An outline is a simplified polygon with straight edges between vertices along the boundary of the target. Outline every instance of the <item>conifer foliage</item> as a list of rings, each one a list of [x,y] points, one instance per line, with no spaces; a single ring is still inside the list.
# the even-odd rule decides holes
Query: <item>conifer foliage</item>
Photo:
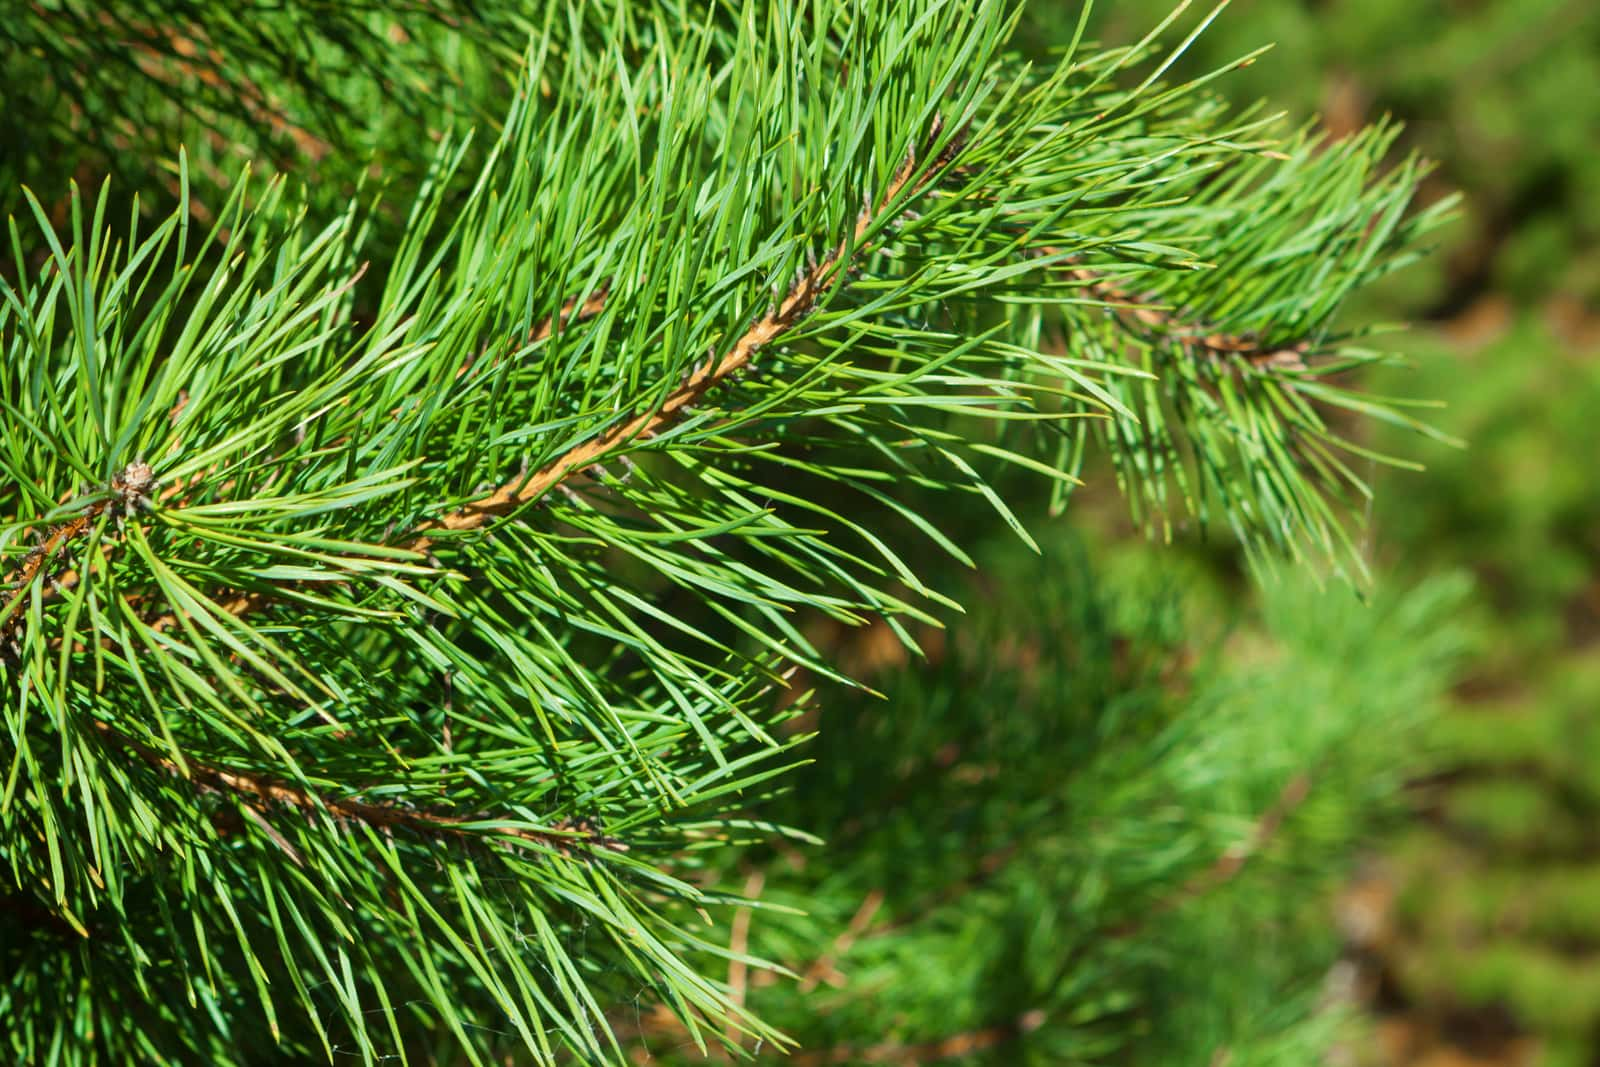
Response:
[[[957,604],[944,561],[968,566],[974,508],[1034,544],[1016,505],[1042,483],[1056,512],[1099,456],[1150,529],[1220,524],[1259,552],[1347,564],[1364,420],[1412,424],[1401,403],[1354,392],[1349,371],[1384,357],[1335,318],[1347,295],[1406,262],[1440,212],[1410,210],[1419,163],[1387,160],[1388,128],[1330,144],[1162,77],[1196,28],[1176,14],[1135,47],[1095,47],[1080,20],[1056,62],[1030,66],[1007,51],[1017,11],[985,0],[785,5],[554,4],[509,14],[462,4],[386,13],[323,3],[82,5],[41,3],[0,34],[58,107],[36,128],[52,142],[7,164],[36,184],[58,157],[124,182],[4,190],[13,205],[0,288],[4,725],[0,730],[0,990],[8,1055],[26,1062],[254,1062],[269,1060],[616,1062],[666,1027],[695,1054],[788,1047],[806,1014],[770,1022],[744,976],[793,964],[747,932],[760,849],[812,849],[814,804],[786,809],[775,793],[873,765],[864,753],[811,744],[813,682],[837,704],[866,692],[815,625],[879,627],[918,650]],[[1061,865],[1107,863],[1113,885],[1203,877],[1207,841],[1142,819],[1159,770],[1078,749],[1059,765],[1147,775],[1120,808],[1122,848],[1060,855]],[[1057,1026],[1098,1026],[1142,996],[1134,979],[1101,986],[1068,959],[1039,976]],[[1064,735],[1080,749],[1121,718],[1095,719],[1089,681],[1071,731],[1013,723],[979,739],[1028,782]],[[852,921],[822,886],[790,887],[790,932]],[[881,704],[878,748],[922,743],[919,717]],[[1149,923],[1123,915],[1079,926],[1081,936],[1135,944]],[[95,58],[134,55],[125,92],[108,92]],[[1090,1060],[1125,1046],[1095,1029],[1070,1054]],[[1046,1017],[1021,1004],[1007,1034],[1037,1031]],[[1151,721],[1147,754],[1184,748]],[[235,153],[283,174],[229,173]],[[880,1048],[858,1028],[840,1061]]]

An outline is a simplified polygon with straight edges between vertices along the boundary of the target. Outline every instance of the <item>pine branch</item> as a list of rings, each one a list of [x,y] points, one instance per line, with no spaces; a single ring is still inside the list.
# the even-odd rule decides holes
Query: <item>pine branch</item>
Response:
[[[630,851],[626,842],[603,834],[592,822],[568,820],[547,829],[504,827],[485,832],[480,825],[491,816],[462,816],[352,798],[332,799],[318,796],[307,788],[287,783],[267,774],[225,768],[186,757],[181,762],[127,736],[109,724],[97,720],[94,727],[110,742],[135,754],[151,766],[185,780],[197,789],[233,795],[248,805],[251,801],[313,813],[324,812],[337,819],[359,822],[381,830],[403,829],[438,839],[477,840],[486,832],[501,838],[544,846],[566,855],[574,848],[590,854]]]
[[[117,201],[68,196],[55,216],[28,196],[46,250],[11,235],[23,277],[0,304],[6,475],[17,484],[0,639],[6,646],[11,795],[25,797],[1,844],[18,883],[105,928],[149,919],[150,974],[208,976],[211,1018],[294,1009],[284,1053],[384,1055],[421,1016],[468,1055],[498,1055],[484,1022],[505,1019],[537,1063],[621,1058],[605,1022],[619,989],[648,988],[696,1044],[777,1040],[743,1005],[767,934],[748,905],[715,888],[791,742],[760,686],[789,666],[840,679],[798,621],[815,612],[850,625],[875,618],[906,641],[941,601],[905,534],[971,563],[921,490],[985,500],[1027,539],[985,463],[1026,468],[1069,486],[1101,414],[1119,460],[1164,479],[1139,435],[1165,415],[1180,446],[1203,435],[1226,517],[1285,538],[1318,521],[1297,438],[1315,424],[1316,374],[1247,373],[1303,367],[1340,296],[1388,253],[1407,177],[1368,196],[1373,143],[1316,172],[1310,241],[1295,241],[1288,211],[1237,235],[1266,181],[1242,126],[1151,76],[1131,90],[1113,85],[1146,46],[1030,69],[1003,54],[1012,16],[997,4],[808,9],[806,17],[634,37],[625,8],[549,19],[486,154],[447,139],[408,212],[302,205],[238,186],[201,247],[188,240],[189,163],[179,159],[180,207],[151,234],[116,230]],[[255,55],[280,37],[203,33],[175,18],[159,76],[196,85],[190,106],[278,139],[311,112]],[[864,1044],[828,1054],[866,1062],[913,1062],[994,1048],[1044,1020],[1028,1016],[920,1045]],[[877,917],[871,896],[801,983],[821,983]],[[163,1039],[193,1058],[212,1035],[174,1004]],[[72,1017],[152,999],[91,988]],[[200,138],[194,173],[210,199],[221,143]],[[347,288],[353,265],[369,257],[385,269],[376,293]],[[960,1018],[1001,1020],[1017,1003],[1059,1010],[1031,993]],[[145,953],[137,940],[93,947],[111,965]],[[1207,389],[1243,397],[1226,412],[1193,413]],[[705,932],[717,907],[734,910],[731,938]],[[356,55],[386,32],[376,16],[360,24]],[[961,890],[1011,867],[1000,849]],[[1060,311],[1067,352],[1049,345],[1048,311]],[[1034,244],[1052,249],[1051,270],[1024,258]],[[63,503],[60,486],[110,480]],[[683,856],[646,856],[657,841],[683,844]],[[1286,166],[1291,193],[1314,183]]]
[[[443,517],[421,524],[397,546],[420,555],[429,552],[438,533],[460,533],[477,529],[524,506],[628,444],[653,435],[672,424],[712,389],[746,371],[760,351],[798,324],[843,279],[850,258],[870,251],[867,236],[884,223],[884,213],[903,198],[912,198],[932,184],[956,156],[962,140],[958,135],[930,164],[918,171],[915,151],[903,159],[877,205],[860,210],[850,233],[818,261],[803,271],[776,306],[749,326],[720,360],[709,360],[694,371],[653,411],[638,415],[561,455],[529,477],[521,477]],[[251,799],[307,810],[322,808],[337,817],[361,821],[381,829],[402,826],[437,836],[467,835],[475,819],[357,801],[321,799],[307,789],[262,776],[186,760],[180,765],[100,719],[94,722],[104,737],[155,766],[175,773],[201,788],[236,793],[247,806]],[[19,569],[23,586],[36,575],[45,555],[59,552],[109,505],[100,505],[54,530],[38,554]],[[529,340],[544,340],[561,324],[598,314],[608,296],[604,288],[582,299],[567,298],[557,315],[535,327]],[[111,487],[118,500],[141,499],[153,482],[148,465],[139,464],[118,476]],[[262,610],[276,599],[271,593],[247,593],[222,604],[225,611],[237,617]],[[571,841],[571,836],[520,830],[509,835],[546,844]],[[147,622],[157,634],[178,624],[178,614],[166,613]],[[942,129],[942,119],[936,116],[925,142],[936,145]],[[618,851],[627,846],[601,838],[590,845]],[[20,610],[12,610],[6,622],[20,618]],[[13,608],[19,607],[23,592],[13,596]]]
[[[959,151],[961,139],[958,135],[933,163],[918,174],[914,151],[903,160],[878,204],[859,211],[852,231],[819,261],[803,271],[775,307],[752,324],[720,359],[710,358],[687,376],[655,410],[636,415],[558,457],[528,477],[519,478],[441,518],[422,524],[404,547],[423,554],[429,550],[438,532],[459,533],[477,529],[534,501],[562,483],[573,472],[586,470],[620,448],[654,435],[676,422],[716,386],[745,372],[761,349],[777,340],[802,321],[842,277],[849,258],[870,251],[863,241],[882,220],[882,214],[904,194],[913,198],[934,181]],[[930,145],[937,142],[943,123],[937,115],[926,139]]]
[[[88,532],[95,519],[120,505],[126,515],[149,500],[148,494],[155,482],[150,464],[138,460],[114,476],[109,486],[109,497],[92,503],[80,514],[49,529],[41,542],[31,550],[3,584],[14,591],[0,616],[0,644],[10,642],[23,617],[23,603],[28,595],[28,588],[46,566],[64,552],[72,542]],[[52,579],[52,590],[59,592],[71,588],[77,581],[76,571]]]
[[[1135,293],[1118,285],[1091,268],[1068,268],[1066,276],[1083,283],[1084,290],[1152,344],[1175,345],[1191,358],[1227,366],[1237,359],[1256,369],[1305,370],[1312,347],[1310,340],[1302,340],[1289,344],[1267,345],[1255,337],[1218,331],[1204,324],[1189,322],[1179,313],[1163,305],[1159,295],[1151,293]],[[1041,256],[1059,254],[1059,250],[1046,248],[1040,251]]]
[[[87,533],[94,519],[116,503],[115,499],[96,503],[85,512],[49,529],[40,545],[29,552],[13,573],[0,581],[15,592],[0,616],[0,644],[9,640],[22,620],[21,600],[26,596],[26,590],[48,561],[65,553],[70,543]],[[129,515],[135,503],[153,501],[169,507],[181,502],[186,486],[171,485],[150,497],[146,493],[156,487],[150,465],[138,460],[114,478],[109,489],[115,498],[121,498]],[[609,287],[605,284],[585,297],[568,297],[557,312],[540,321],[527,334],[527,344],[547,341],[557,330],[594,317],[604,309]],[[75,568],[50,576],[48,588],[40,593],[45,605],[73,590],[82,578]],[[238,615],[265,605],[267,599],[240,598],[233,602],[238,605]],[[162,616],[150,622],[158,633],[176,623],[176,616]],[[102,545],[102,554],[108,558],[118,543],[109,541]],[[187,400],[182,397],[168,416],[175,419]],[[190,486],[204,483],[206,476],[202,472],[188,481]],[[472,367],[469,361],[457,373],[464,374]],[[366,265],[346,285],[354,285]]]
[[[1208,866],[1187,880],[1173,893],[1159,900],[1142,915],[1111,928],[1106,935],[1119,939],[1133,936],[1154,920],[1221,888],[1240,875],[1250,860],[1268,846],[1286,821],[1309,796],[1312,782],[1310,774],[1302,773],[1294,776],[1286,783],[1272,805],[1261,814],[1248,838],[1229,847]]]
[[[913,198],[931,185],[959,153],[963,138],[957,135],[931,164],[918,172],[914,151],[902,161],[877,206],[860,210],[851,231],[823,257],[802,272],[774,308],[751,324],[720,359],[711,358],[694,370],[655,409],[634,416],[571,449],[529,475],[523,475],[444,516],[424,522],[392,545],[423,556],[433,548],[439,535],[470,532],[527,506],[561,485],[572,475],[589,470],[614,452],[665,430],[684,416],[714,388],[746,372],[759,352],[799,324],[845,275],[849,257],[861,257],[871,250],[863,239],[884,222],[883,213],[903,196]],[[557,318],[562,323],[596,314],[604,307],[607,293],[603,290],[578,301],[568,298]],[[276,599],[270,592],[240,595],[222,604],[228,614],[240,616],[261,611]],[[177,624],[177,616],[169,612],[148,621],[157,633]],[[555,329],[550,319],[534,329],[529,338],[542,341]],[[943,127],[942,117],[936,116],[925,142],[936,144]]]

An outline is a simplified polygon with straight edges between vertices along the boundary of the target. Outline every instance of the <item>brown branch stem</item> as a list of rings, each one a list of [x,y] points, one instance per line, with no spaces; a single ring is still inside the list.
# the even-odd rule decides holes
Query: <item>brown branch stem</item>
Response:
[[[145,498],[155,481],[149,464],[140,461],[131,464],[114,477],[109,487],[112,497],[94,503],[72,518],[51,528],[41,543],[27,553],[22,562],[4,581],[12,593],[4,609],[0,609],[0,643],[10,639],[21,622],[24,602],[28,595],[30,586],[48,564],[64,552],[69,544],[87,532],[96,518],[120,504],[129,509]]]
[[[1004,1045],[1036,1030],[1048,1020],[1045,1011],[1034,1009],[999,1024],[957,1033],[921,1043],[884,1043],[868,1046],[843,1045],[794,1055],[786,1061],[798,1067],[820,1067],[831,1064],[868,1063],[914,1065],[967,1056]]]
[[[848,952],[867,931],[885,900],[883,891],[875,889],[868,893],[847,926],[834,940],[828,951],[814,961],[802,974],[798,986],[798,991],[803,994],[810,992],[823,982],[842,984],[843,979],[836,967],[837,959]]]
[[[1103,303],[1123,322],[1145,336],[1173,341],[1193,356],[1224,364],[1231,360],[1241,360],[1253,368],[1304,369],[1312,346],[1304,340],[1287,345],[1265,345],[1252,335],[1228,333],[1186,320],[1184,316],[1165,306],[1158,295],[1151,293],[1136,293],[1117,284],[1101,272],[1086,267],[1068,266],[1063,270],[1066,276],[1081,283],[1087,293]],[[1036,250],[1037,257],[1059,255],[1062,249],[1047,246]]]
[[[353,798],[333,799],[321,797],[308,788],[286,782],[264,773],[227,768],[186,757],[182,765],[166,754],[131,737],[105,721],[95,720],[94,726],[107,741],[134,754],[154,768],[188,780],[198,788],[237,796],[249,810],[258,812],[261,805],[293,808],[307,813],[324,812],[337,819],[355,821],[380,829],[405,829],[427,836],[478,840],[487,834],[551,848],[568,855],[573,848],[592,853],[629,851],[625,842],[601,834],[595,826],[581,820],[564,821],[549,829],[509,827],[488,831],[473,825],[487,820],[488,816],[462,816]]]
[[[570,323],[586,321],[598,315],[604,309],[611,283],[608,278],[597,289],[581,299],[576,295],[566,298],[558,312],[545,318],[530,331],[527,337],[527,343],[531,344],[546,341],[558,328],[565,329]]]
[[[748,988],[749,967],[744,957],[747,951],[753,909],[747,906],[736,911],[730,933],[729,948],[730,957],[728,983],[730,1001],[742,1015],[745,1006]],[[758,869],[748,877],[742,895],[749,900],[757,900],[764,886],[765,872]],[[725,1039],[731,1044],[738,1045],[740,1035],[736,1019],[730,1017],[724,1031]]]

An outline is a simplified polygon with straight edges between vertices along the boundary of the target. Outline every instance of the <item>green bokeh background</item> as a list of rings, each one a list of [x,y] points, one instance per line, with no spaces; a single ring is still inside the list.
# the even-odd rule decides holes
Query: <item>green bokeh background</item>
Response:
[[[1274,41],[1274,49],[1217,85],[1236,100],[1267,98],[1300,119],[1317,115],[1335,135],[1389,113],[1408,124],[1405,140],[1439,163],[1424,195],[1465,194],[1461,218],[1444,233],[1438,256],[1365,298],[1368,311],[1412,325],[1391,344],[1414,359],[1412,368],[1386,372],[1374,389],[1441,400],[1433,423],[1468,443],[1460,450],[1380,432],[1372,443],[1423,461],[1426,472],[1378,471],[1369,547],[1380,585],[1398,585],[1459,566],[1477,576],[1476,651],[1430,739],[1437,772],[1413,789],[1417,815],[1382,867],[1395,901],[1376,949],[1382,974],[1375,1007],[1391,1022],[1375,1062],[1540,1063],[1561,1067],[1600,1063],[1600,432],[1600,5],[1580,0],[1427,0],[1403,5],[1357,0],[1235,0],[1178,66],[1193,75]],[[1100,38],[1127,41],[1172,9],[1167,0],[1122,0],[1096,18]],[[1033,7],[1028,33],[1040,47],[1069,33],[1077,4]]]

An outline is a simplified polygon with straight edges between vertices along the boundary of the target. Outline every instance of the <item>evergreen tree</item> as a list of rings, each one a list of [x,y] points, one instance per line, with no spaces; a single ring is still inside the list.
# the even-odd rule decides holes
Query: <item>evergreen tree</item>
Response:
[[[983,1],[692,7],[599,2],[513,11],[447,3],[393,13],[325,4],[122,3],[110,11],[58,0],[6,24],[9,249],[0,300],[4,708],[0,1000],[11,1054],[24,1062],[466,1061],[595,1062],[788,1050],[814,1061],[1303,1062],[1341,1032],[1315,991],[1331,950],[1307,908],[1406,769],[1400,743],[1433,696],[1455,644],[1447,584],[1375,610],[1289,581],[1215,653],[1206,598],[1154,579],[1137,551],[1102,576],[1040,511],[1078,513],[1080,481],[1111,481],[1149,532],[1218,529],[1259,557],[1356,568],[1363,419],[1414,427],[1405,401],[1362,395],[1351,373],[1386,357],[1337,315],[1349,295],[1408,262],[1447,206],[1413,210],[1420,163],[1390,160],[1391,126],[1328,141],[1164,76],[1198,30],[1175,14],[1130,48],[1091,45],[1084,11],[1058,57],[1030,65],[1008,50],[1018,12]],[[1042,572],[969,550],[994,523],[1049,554]],[[886,672],[839,635],[855,629],[933,661]],[[304,181],[231,176],[241,155]],[[964,598],[983,606],[946,641],[941,627]],[[85,193],[66,172],[117,174]]]

